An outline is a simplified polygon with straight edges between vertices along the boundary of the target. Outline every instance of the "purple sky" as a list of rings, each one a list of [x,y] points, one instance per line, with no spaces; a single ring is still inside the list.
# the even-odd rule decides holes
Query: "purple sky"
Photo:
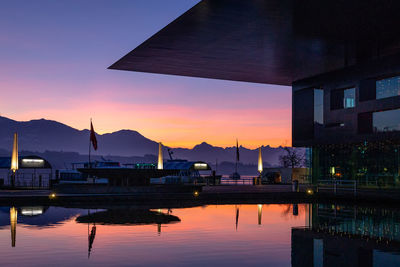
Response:
[[[103,133],[123,129],[133,129],[154,140],[161,141],[166,145],[190,147],[203,141],[222,146],[232,146],[237,136],[243,146],[253,147],[268,145],[277,146],[291,141],[291,88],[287,87],[226,81],[107,70],[109,66],[198,2],[190,0],[152,0],[140,1],[116,0],[112,1],[92,0],[79,1],[75,0],[61,1],[48,0],[2,1],[0,12],[0,85],[3,94],[0,100],[0,114],[18,120],[45,118],[59,121],[79,129],[88,128],[89,120],[92,116],[96,132]]]

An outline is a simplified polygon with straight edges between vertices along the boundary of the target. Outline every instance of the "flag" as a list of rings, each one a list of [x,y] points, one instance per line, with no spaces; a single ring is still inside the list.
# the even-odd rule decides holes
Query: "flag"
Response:
[[[239,150],[238,141],[237,139],[236,153],[236,157],[237,161],[240,161]]]
[[[90,142],[92,143],[94,150],[97,150],[97,140],[95,134],[95,133],[92,122],[91,123],[90,138]]]

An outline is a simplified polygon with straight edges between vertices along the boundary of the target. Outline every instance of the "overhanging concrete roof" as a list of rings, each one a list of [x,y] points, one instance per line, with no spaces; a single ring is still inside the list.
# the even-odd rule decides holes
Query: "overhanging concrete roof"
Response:
[[[400,20],[399,22],[400,1],[392,0],[257,0],[203,0],[108,68],[112,69],[231,80],[282,85],[291,85],[293,81],[386,55],[399,52]]]

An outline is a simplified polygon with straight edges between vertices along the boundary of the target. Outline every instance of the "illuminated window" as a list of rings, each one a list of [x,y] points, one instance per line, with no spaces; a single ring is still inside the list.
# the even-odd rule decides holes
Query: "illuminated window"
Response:
[[[344,91],[343,104],[344,108],[351,108],[355,107],[355,88],[348,88],[350,89],[345,89]]]

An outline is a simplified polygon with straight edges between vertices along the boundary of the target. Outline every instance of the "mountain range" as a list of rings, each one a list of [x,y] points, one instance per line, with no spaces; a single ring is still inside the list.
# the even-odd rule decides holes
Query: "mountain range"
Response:
[[[7,151],[11,150],[14,132],[18,132],[20,150],[42,153],[47,151],[60,152],[74,152],[84,155],[88,154],[89,137],[90,131],[86,129],[84,130],[79,130],[56,121],[42,119],[26,121],[18,121],[0,116],[0,149]],[[142,157],[152,155],[156,155],[158,150],[158,143],[145,137],[136,131],[130,130],[121,130],[115,132],[103,134],[96,134],[98,145],[98,150],[94,152],[92,151],[94,155],[130,157]],[[235,161],[236,150],[235,146],[223,148],[203,142],[190,149],[186,148],[172,148],[174,158],[193,160],[201,160],[209,163],[222,162],[226,161],[231,162]],[[279,156],[285,153],[282,147],[275,148],[268,146],[262,146],[263,161],[273,166],[279,165]],[[257,164],[258,149],[250,149],[240,146],[240,161],[244,164]],[[164,149],[164,159],[168,158],[167,149]]]

